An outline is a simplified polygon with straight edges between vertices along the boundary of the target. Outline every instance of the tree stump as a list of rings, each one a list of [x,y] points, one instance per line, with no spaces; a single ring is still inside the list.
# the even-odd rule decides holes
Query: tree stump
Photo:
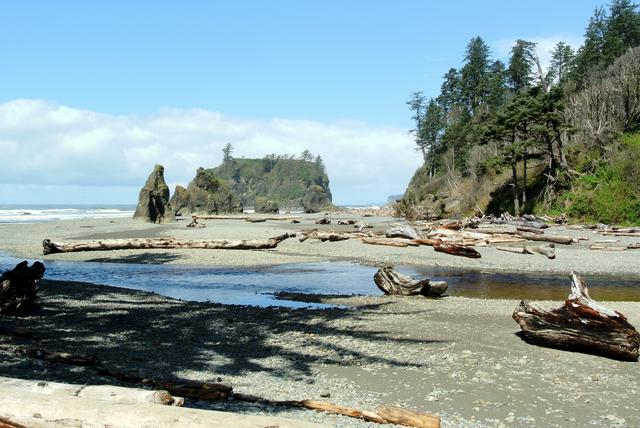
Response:
[[[40,262],[35,261],[31,267],[26,260],[17,265],[13,270],[5,272],[0,277],[0,314],[12,316],[23,316],[34,306],[37,298],[38,283],[42,278],[45,271],[45,266]]]
[[[639,356],[640,336],[637,331],[627,320],[625,316],[618,312],[607,308],[593,301],[588,294],[587,285],[578,275],[572,272],[571,276],[572,280],[571,293],[563,306],[553,310],[547,310],[537,305],[523,301],[517,306],[513,314],[513,318],[520,326],[522,330],[521,334],[524,340],[530,343],[544,346],[588,353],[626,361],[637,361]]]
[[[392,266],[386,266],[379,269],[374,276],[374,281],[380,290],[389,295],[400,295],[404,296],[415,295],[421,295],[431,297],[438,297],[447,290],[447,286],[446,282],[432,282],[428,279],[416,280],[408,276],[403,275],[394,270]]]

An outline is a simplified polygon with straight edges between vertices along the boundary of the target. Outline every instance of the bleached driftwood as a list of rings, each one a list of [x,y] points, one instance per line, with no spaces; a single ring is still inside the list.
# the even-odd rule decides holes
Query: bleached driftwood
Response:
[[[238,250],[271,249],[277,247],[278,244],[290,237],[296,236],[292,233],[287,233],[267,239],[245,240],[229,240],[225,239],[207,240],[184,240],[172,238],[149,238],[127,239],[115,239],[84,241],[65,243],[54,242],[48,239],[43,240],[43,251],[44,255],[59,253],[90,251],[102,251],[128,249],[229,249]]]
[[[11,271],[4,272],[0,277],[0,314],[12,316],[23,316],[36,304],[38,286],[39,282],[42,278],[46,269],[44,265],[40,262],[34,262],[30,267],[27,261],[23,261],[15,266]]]
[[[527,240],[534,241],[538,241],[549,242],[553,243],[558,244],[568,245],[573,243],[574,239],[568,236],[543,235],[533,233],[521,232],[516,233],[521,237]]]
[[[513,319],[520,325],[524,340],[539,345],[597,354],[621,360],[638,361],[640,336],[636,330],[621,313],[602,306],[591,299],[588,293],[587,284],[576,274],[572,271],[571,276],[572,281],[571,292],[563,307],[552,310],[547,310],[535,304],[522,301],[516,308],[513,314]]]
[[[437,243],[433,245],[434,251],[446,253],[452,255],[460,256],[470,258],[481,258],[481,255],[478,251],[471,247],[460,245],[443,243],[437,244]]]
[[[40,394],[75,397],[87,399],[108,401],[114,403],[149,403],[165,405],[180,406],[184,405],[184,399],[180,397],[175,397],[168,392],[163,390],[148,390],[107,385],[76,385],[63,383],[44,381],[27,380],[4,377],[0,377],[0,390],[4,390],[7,388],[17,388],[26,390]]]
[[[395,271],[393,267],[389,266],[384,266],[378,270],[374,276],[374,281],[378,288],[386,294],[391,295],[401,295],[405,296],[414,295],[421,295],[431,297],[437,297],[444,293],[448,287],[446,282],[438,281],[431,282],[429,279],[417,280]]]
[[[401,238],[414,240],[422,237],[420,233],[416,229],[411,226],[407,225],[393,225],[385,231],[385,236],[388,238]]]
[[[288,406],[304,408],[328,413],[341,415],[361,419],[370,422],[382,424],[398,424],[411,427],[428,428],[440,428],[440,420],[439,416],[426,413],[417,412],[397,407],[383,406],[377,407],[375,411],[368,411],[334,404],[329,402],[317,400],[269,400],[259,397],[246,394],[240,394],[236,393],[233,397],[237,400],[263,404],[267,404],[273,406]]]
[[[531,246],[519,247],[503,247],[499,246],[495,248],[500,251],[510,252],[520,254],[541,254],[545,256],[550,259],[555,259],[555,249],[552,244],[550,245]]]
[[[345,233],[340,233],[331,231],[329,232],[324,232],[313,231],[309,232],[299,232],[297,235],[300,242],[303,242],[309,239],[315,239],[324,242],[328,241],[333,242],[341,241],[350,239],[352,235]]]
[[[302,218],[302,216],[274,216],[266,217],[244,216],[235,216],[213,215],[200,215],[194,216],[198,219],[207,220],[236,220],[245,221],[251,219],[264,219],[264,221],[286,221],[298,219]]]
[[[418,246],[421,245],[411,240],[394,238],[374,237],[365,237],[361,239],[364,244],[379,245],[398,247]]]

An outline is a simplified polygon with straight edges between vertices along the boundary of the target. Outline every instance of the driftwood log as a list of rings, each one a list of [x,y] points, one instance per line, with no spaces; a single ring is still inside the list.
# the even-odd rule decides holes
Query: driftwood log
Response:
[[[247,240],[229,240],[225,239],[209,240],[184,240],[172,238],[151,238],[129,239],[114,239],[72,242],[73,243],[59,243],[46,239],[43,242],[43,251],[44,255],[59,253],[90,251],[100,251],[130,249],[223,249],[243,250],[270,249],[277,247],[278,244],[290,237],[296,236],[294,234],[287,233],[267,239]]]
[[[574,241],[572,237],[566,236],[555,236],[540,234],[524,232],[518,232],[517,234],[521,237],[527,240],[534,241],[540,241],[566,245],[572,244]]]
[[[393,225],[385,231],[385,236],[388,238],[401,238],[413,240],[422,238],[422,236],[416,229],[411,226],[407,225]]]
[[[27,380],[4,377],[0,377],[0,389],[4,390],[7,388],[21,388],[42,394],[48,394],[63,395],[73,397],[97,400],[104,400],[116,403],[149,403],[176,406],[182,406],[184,403],[184,399],[180,397],[176,397],[163,390],[148,390],[107,385],[76,385],[56,382]]]
[[[449,254],[459,256],[471,258],[481,258],[481,254],[476,250],[474,248],[460,245],[452,244],[438,243],[434,243],[433,247],[435,251]]]
[[[404,296],[415,295],[421,295],[431,297],[438,297],[446,291],[447,287],[446,282],[438,281],[433,283],[428,279],[416,280],[408,276],[403,275],[396,271],[390,266],[384,266],[378,270],[374,276],[374,282],[381,291],[388,295],[400,295]]]
[[[334,404],[329,402],[317,400],[269,400],[259,397],[247,394],[234,393],[234,399],[241,401],[272,405],[273,406],[287,406],[304,408],[339,415],[347,416],[381,424],[397,424],[411,427],[428,428],[440,428],[440,420],[439,416],[426,413],[421,413],[397,407],[384,406],[380,406],[374,411],[367,411]]]
[[[266,217],[244,216],[235,216],[213,215],[210,216],[206,215],[198,215],[196,219],[209,220],[235,220],[246,221],[252,219],[260,219],[266,221],[283,221],[296,220],[302,218],[301,216],[274,216]]]
[[[377,237],[365,237],[361,239],[364,244],[379,245],[398,247],[418,246],[421,245],[412,240],[391,238]]]
[[[607,308],[593,301],[588,294],[587,284],[576,274],[572,271],[571,276],[572,281],[571,292],[563,307],[552,310],[547,310],[535,304],[522,301],[516,308],[513,314],[513,318],[520,326],[523,339],[531,343],[551,347],[577,351],[600,355],[616,359],[630,361],[637,361],[639,354],[640,336],[637,331],[627,320],[625,316],[618,312]]]
[[[0,314],[12,316],[21,316],[26,314],[35,304],[37,297],[38,284],[45,272],[45,266],[40,262],[34,262],[30,267],[27,261],[23,261],[15,266],[13,270],[3,273],[0,277]]]
[[[341,241],[350,239],[351,235],[344,233],[332,232],[324,232],[313,231],[309,232],[301,232],[297,235],[300,242],[303,242],[309,239],[315,239],[324,242],[328,241],[333,242]]]
[[[520,254],[541,254],[545,256],[550,259],[555,259],[555,249],[552,243],[551,245],[530,246],[520,247],[503,247],[499,246],[495,248],[500,251],[510,252]]]
[[[400,408],[381,406],[374,412],[365,411],[338,405],[326,401],[310,400],[270,400],[251,395],[234,392],[231,386],[219,383],[211,383],[195,381],[190,381],[177,383],[146,378],[133,374],[112,370],[105,367],[96,359],[79,355],[74,355],[62,352],[53,352],[37,349],[22,354],[42,359],[46,357],[65,355],[66,359],[46,358],[51,361],[74,365],[89,366],[99,374],[113,377],[120,380],[144,385],[159,389],[170,395],[175,395],[196,400],[206,400],[211,401],[232,399],[236,400],[273,405],[297,407],[363,419],[369,421],[384,424],[396,423],[419,428],[440,428],[440,416],[424,413],[420,413]],[[184,402],[175,396],[174,400],[180,400],[180,406]],[[222,426],[217,423],[209,426]],[[284,427],[287,425],[276,425]]]

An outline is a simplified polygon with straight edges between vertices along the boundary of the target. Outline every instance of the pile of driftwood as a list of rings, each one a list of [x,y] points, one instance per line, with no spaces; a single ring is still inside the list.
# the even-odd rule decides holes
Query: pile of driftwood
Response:
[[[0,276],[0,314],[11,316],[21,316],[26,315],[28,311],[36,305],[37,294],[39,281],[41,280],[45,271],[45,266],[39,262],[34,262],[31,267],[26,260],[17,265],[11,270],[4,273]]]
[[[622,360],[637,361],[639,355],[640,335],[621,313],[607,308],[593,301],[588,294],[587,284],[576,274],[572,271],[571,276],[572,282],[571,293],[563,306],[553,310],[547,310],[536,304],[523,301],[517,306],[513,314],[514,320],[520,325],[523,339],[534,344],[601,355]]]

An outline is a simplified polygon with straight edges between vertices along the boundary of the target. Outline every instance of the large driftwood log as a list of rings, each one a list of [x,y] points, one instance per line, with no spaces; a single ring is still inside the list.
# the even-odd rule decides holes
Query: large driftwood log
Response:
[[[411,226],[407,225],[393,225],[385,231],[385,236],[388,238],[401,238],[413,240],[421,238],[421,234],[417,230]]]
[[[275,406],[286,406],[299,407],[328,413],[341,415],[360,419],[381,424],[396,424],[419,428],[440,428],[440,417],[432,414],[416,412],[397,407],[380,406],[374,411],[368,411],[339,405],[329,402],[317,400],[269,400],[259,397],[247,394],[235,393],[234,399],[242,401],[264,404]]]
[[[374,281],[378,288],[386,294],[391,295],[401,295],[405,296],[412,295],[421,295],[431,297],[437,297],[446,291],[447,287],[446,282],[432,282],[428,279],[416,280],[408,276],[403,275],[396,271],[390,266],[384,266],[378,270],[374,276]]]
[[[235,216],[213,215],[200,215],[194,216],[198,219],[205,220],[235,220],[246,221],[252,219],[258,219],[261,221],[283,221],[296,220],[302,218],[301,216],[276,216],[266,217],[244,216]]]
[[[471,258],[481,258],[481,254],[473,248],[465,246],[453,244],[447,244],[443,243],[439,244],[435,243],[433,247],[435,251],[440,252],[446,253],[452,255],[461,256]]]
[[[21,316],[26,314],[35,304],[37,297],[38,283],[42,278],[45,271],[45,266],[41,263],[36,261],[30,267],[27,261],[23,261],[15,266],[13,270],[3,273],[0,277],[0,314],[12,316]]]
[[[636,330],[621,313],[607,308],[593,301],[588,294],[587,284],[576,274],[572,271],[571,276],[572,281],[571,292],[563,307],[552,310],[547,310],[537,305],[523,301],[517,306],[513,314],[514,320],[520,325],[523,337],[526,341],[544,346],[566,349],[601,355],[622,360],[637,361],[639,356],[640,336]]]
[[[277,247],[278,244],[286,239],[296,235],[291,233],[287,233],[267,239],[245,240],[228,240],[224,239],[210,240],[183,240],[172,238],[151,238],[129,239],[114,239],[87,241],[81,241],[69,243],[59,243],[46,239],[43,242],[43,253],[46,255],[56,253],[60,253],[90,251],[99,251],[129,249],[229,249],[240,250],[271,249]]]
[[[164,405],[181,406],[184,404],[184,399],[180,397],[175,397],[166,391],[162,390],[148,390],[107,385],[77,385],[54,382],[27,380],[4,377],[0,377],[0,389],[12,388],[20,388],[42,394],[51,394],[90,399],[97,400],[103,400],[115,403],[151,403]]]
[[[541,235],[533,233],[521,232],[516,233],[526,240],[535,241],[551,242],[551,243],[567,245],[572,244],[574,241],[572,237],[566,236],[561,236]]]
[[[552,244],[550,245],[531,246],[519,247],[503,247],[499,246],[495,248],[500,251],[510,252],[520,254],[541,254],[545,256],[550,259],[555,259],[555,249]]]
[[[379,245],[398,247],[419,246],[420,244],[410,240],[403,239],[376,237],[365,237],[361,239],[364,244]]]

